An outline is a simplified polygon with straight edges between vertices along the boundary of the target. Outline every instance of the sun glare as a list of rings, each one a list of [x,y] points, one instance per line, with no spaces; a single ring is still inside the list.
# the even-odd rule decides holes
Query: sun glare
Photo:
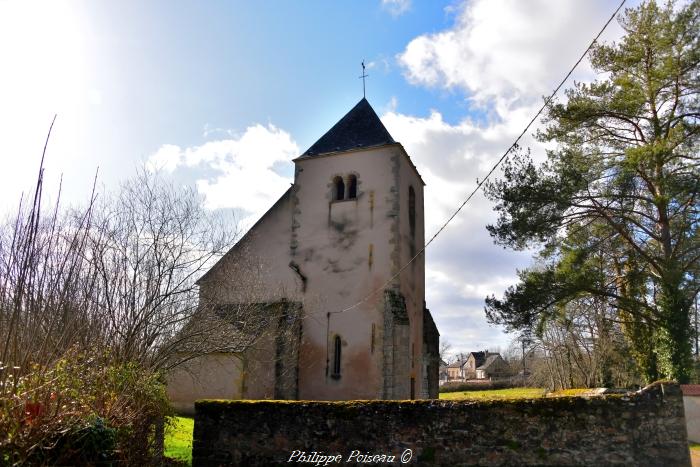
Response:
[[[44,2],[22,1],[0,2],[0,56],[2,60],[2,72],[0,76],[0,135],[0,157],[4,159],[10,157],[15,168],[20,169],[22,181],[8,180],[11,184],[15,183],[26,184],[26,177],[35,170],[38,162],[37,153],[42,145],[53,114],[59,114],[57,125],[61,130],[52,136],[53,164],[64,164],[76,154],[85,103],[88,98],[86,72],[86,33],[75,3],[59,1]]]

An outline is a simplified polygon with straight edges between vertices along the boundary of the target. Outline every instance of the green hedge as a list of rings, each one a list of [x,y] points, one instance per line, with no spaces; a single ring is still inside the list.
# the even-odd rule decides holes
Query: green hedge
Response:
[[[522,384],[517,384],[508,378],[507,380],[496,380],[483,383],[469,382],[459,382],[447,383],[439,387],[439,392],[450,392],[473,391],[483,390],[504,389],[522,386]]]

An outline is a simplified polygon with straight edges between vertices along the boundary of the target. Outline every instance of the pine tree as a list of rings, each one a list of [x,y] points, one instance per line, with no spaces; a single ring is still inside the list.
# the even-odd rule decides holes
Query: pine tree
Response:
[[[503,178],[487,186],[487,195],[497,202],[498,222],[487,228],[498,243],[518,249],[540,245],[542,262],[538,267],[521,272],[519,284],[506,290],[504,299],[487,298],[486,309],[489,320],[516,329],[531,328],[561,311],[565,303],[585,294],[605,298],[618,313],[642,372],[650,379],[658,375],[687,382],[692,368],[690,312],[693,298],[700,288],[700,176],[698,146],[700,135],[699,19],[700,3],[696,0],[680,8],[672,3],[661,6],[652,1],[626,11],[619,20],[626,33],[619,43],[594,45],[590,63],[602,79],[589,84],[577,83],[566,92],[566,101],[549,106],[540,140],[554,145],[543,165],[534,164],[528,151],[516,151],[504,168]],[[601,250],[607,254],[605,264],[599,264]]]

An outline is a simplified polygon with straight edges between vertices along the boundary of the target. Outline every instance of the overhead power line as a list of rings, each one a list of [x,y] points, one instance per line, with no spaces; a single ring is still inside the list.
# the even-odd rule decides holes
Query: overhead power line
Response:
[[[389,279],[379,287],[369,293],[358,302],[341,310],[329,312],[329,314],[334,314],[343,313],[356,308],[376,294],[382,291],[389,285],[416,259],[424,253],[426,249],[443,231],[480,189],[489,178],[513,149],[517,147],[518,143],[528,130],[550,103],[560,89],[565,83],[592,48],[626,2],[626,0],[622,0],[616,9],[611,15],[595,37],[558,85],[546,99],[543,104],[518,136],[492,167],[487,174],[485,178],[478,182],[475,188],[421,249]]]

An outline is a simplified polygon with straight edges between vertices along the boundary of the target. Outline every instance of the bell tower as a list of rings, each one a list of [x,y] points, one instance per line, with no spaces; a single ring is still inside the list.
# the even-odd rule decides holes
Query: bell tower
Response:
[[[299,398],[304,399],[403,399],[428,397],[427,366],[424,356],[424,278],[424,259],[422,255],[402,270],[424,243],[423,181],[402,145],[393,139],[367,100],[363,99],[295,161],[295,179],[291,194],[293,207],[290,246],[290,265],[304,281],[304,318],[299,366]]]

